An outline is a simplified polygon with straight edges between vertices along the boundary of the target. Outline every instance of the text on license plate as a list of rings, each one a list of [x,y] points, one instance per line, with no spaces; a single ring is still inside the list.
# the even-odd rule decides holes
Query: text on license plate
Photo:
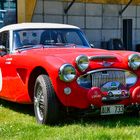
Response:
[[[102,106],[101,109],[101,115],[105,115],[118,114],[123,114],[124,112],[124,105],[108,105],[106,106]]]

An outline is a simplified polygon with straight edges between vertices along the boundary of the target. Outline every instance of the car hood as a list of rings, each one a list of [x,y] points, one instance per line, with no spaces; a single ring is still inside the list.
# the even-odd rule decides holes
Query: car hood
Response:
[[[52,48],[54,49],[44,49],[45,56],[51,56],[56,57],[60,59],[62,59],[69,62],[73,61],[73,58],[74,60],[77,56],[81,55],[85,55],[89,57],[93,57],[97,56],[99,57],[106,56],[110,57],[108,56],[112,56],[121,61],[122,59],[126,59],[126,57],[128,61],[128,56],[133,53],[134,53],[136,52],[126,51],[112,51],[100,49],[86,48],[69,48],[63,49],[65,48],[61,49],[63,48],[54,48],[56,49]]]
[[[43,48],[32,49],[23,51],[24,54],[30,58],[32,57],[34,60],[32,61],[38,61],[42,66],[45,60],[48,67],[52,67],[59,68],[62,64],[67,63],[71,63],[69,64],[75,65],[75,61],[77,56],[81,55],[85,55],[89,57],[90,59],[91,69],[96,68],[96,69],[104,67],[111,67],[124,69],[128,69],[128,56],[137,52],[125,51],[113,51],[100,49],[90,48],[45,48],[41,47]]]

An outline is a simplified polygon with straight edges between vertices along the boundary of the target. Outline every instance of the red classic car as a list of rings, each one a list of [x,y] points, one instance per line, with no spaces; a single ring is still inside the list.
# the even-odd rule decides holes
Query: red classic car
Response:
[[[125,111],[134,110],[138,112],[140,108],[140,54],[135,52],[125,51],[113,51],[91,48],[82,31],[77,27],[69,25],[60,24],[38,23],[24,23],[20,24],[17,24],[6,26],[0,29],[0,98],[11,101],[20,103],[29,104],[34,103],[34,109],[36,118],[39,123],[44,124],[54,123],[59,120],[60,116],[69,112],[77,111],[75,113],[84,112],[88,114],[97,112],[102,115],[119,114],[123,114]]]

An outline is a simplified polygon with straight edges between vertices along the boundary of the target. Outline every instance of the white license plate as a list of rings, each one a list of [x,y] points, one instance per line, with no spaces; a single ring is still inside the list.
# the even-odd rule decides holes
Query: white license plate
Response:
[[[118,114],[123,114],[124,112],[124,105],[108,105],[106,106],[102,106],[101,109],[101,115],[105,115]]]

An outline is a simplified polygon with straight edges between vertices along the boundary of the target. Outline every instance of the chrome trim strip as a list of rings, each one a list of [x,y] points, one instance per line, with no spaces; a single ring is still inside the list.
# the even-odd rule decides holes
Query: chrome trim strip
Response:
[[[87,72],[86,74],[82,75],[83,76],[89,74],[91,74],[97,72],[108,70],[121,71],[127,71],[129,70],[122,69],[110,68],[106,68],[104,69],[99,69]]]
[[[108,55],[105,55],[101,56],[92,56],[88,57],[90,61],[91,60],[93,60],[104,59],[102,60],[109,59],[116,59],[116,57],[111,55],[109,56],[110,55],[106,56]]]

